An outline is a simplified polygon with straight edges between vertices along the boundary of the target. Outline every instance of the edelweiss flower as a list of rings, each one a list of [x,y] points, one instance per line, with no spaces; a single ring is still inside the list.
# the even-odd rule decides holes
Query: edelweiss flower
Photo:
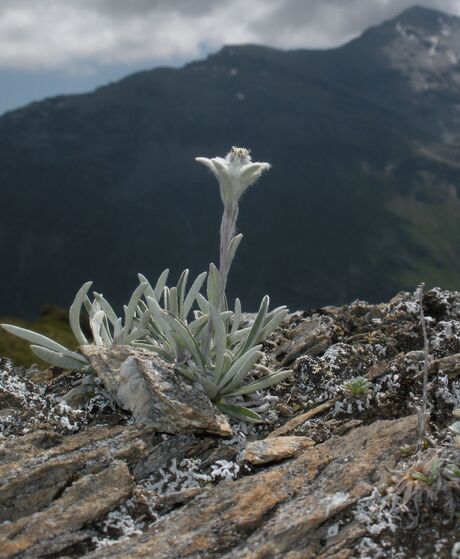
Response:
[[[250,186],[261,176],[262,172],[270,169],[270,164],[263,162],[251,162],[250,150],[233,146],[231,150],[225,158],[217,157],[210,159],[202,157],[197,157],[196,161],[205,165],[211,170],[219,182],[221,195],[224,205],[237,202],[246,189]]]
[[[236,251],[242,238],[241,234],[235,235],[239,208],[238,203],[241,196],[260,176],[262,172],[269,169],[270,165],[264,162],[251,162],[250,150],[233,146],[225,158],[217,157],[210,159],[197,156],[196,161],[205,165],[210,169],[219,182],[221,196],[224,208],[220,230],[220,261],[219,270],[220,284],[218,305],[223,308],[224,296],[230,267]]]

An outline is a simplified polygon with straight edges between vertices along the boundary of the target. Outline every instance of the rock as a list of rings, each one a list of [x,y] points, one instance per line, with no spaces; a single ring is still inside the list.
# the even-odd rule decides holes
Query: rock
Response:
[[[178,435],[162,442],[157,445],[144,457],[139,461],[134,471],[134,476],[136,480],[142,479],[154,472],[166,467],[172,459],[181,460],[187,456],[196,439],[191,435]]]
[[[4,441],[0,447],[0,522],[5,520],[14,521],[25,515],[30,515],[49,505],[71,482],[84,476],[103,470],[115,460],[123,460],[130,464],[136,464],[147,451],[145,442],[139,437],[150,437],[154,429],[140,429],[136,427],[100,427],[87,430],[79,434],[64,438],[51,432],[36,432],[25,436]]]
[[[442,375],[447,375],[449,379],[453,380],[460,376],[460,353],[455,354],[447,356],[436,360],[431,363],[430,370],[430,374],[436,373],[436,372]]]
[[[155,506],[157,510],[168,511],[172,509],[176,506],[184,503],[189,501],[198,495],[206,491],[202,488],[190,488],[158,497],[155,501]]]
[[[280,366],[285,367],[291,365],[299,355],[309,355],[313,356],[318,355],[324,351],[331,343],[331,336],[328,330],[329,324],[325,316],[321,319],[310,319],[301,321],[292,332],[289,332],[289,337],[288,341],[277,349],[276,354],[285,354]]]
[[[98,473],[85,476],[75,482],[67,489],[47,509],[34,514],[0,526],[0,559],[7,559],[26,552],[22,557],[36,558],[49,553],[49,545],[52,544],[53,550],[58,551],[61,546],[66,547],[69,543],[68,535],[95,519],[106,513],[131,494],[134,486],[134,481],[126,464],[122,462],[115,461],[111,466]],[[68,536],[63,539],[60,546],[59,541],[60,536]]]
[[[226,417],[217,410],[203,392],[195,388],[179,374],[174,371],[172,367],[152,352],[127,346],[113,346],[109,348],[89,345],[80,347],[81,352],[90,362],[92,367],[104,384],[109,393],[122,408],[131,412],[136,422],[152,425],[159,431],[173,434],[186,433],[201,433],[205,432],[223,436],[232,436],[232,430]]]
[[[244,460],[253,465],[260,465],[272,462],[275,462],[294,457],[307,448],[315,445],[314,441],[306,437],[298,436],[285,436],[279,437],[269,438],[248,443],[244,452]]]
[[[368,372],[364,375],[368,380],[372,381],[385,375],[389,371],[390,363],[389,359],[384,361],[378,362],[371,366]],[[404,356],[400,353],[400,357]]]
[[[340,439],[333,438],[325,443],[305,450],[301,455],[286,463],[234,482],[223,482],[212,489],[205,490],[181,508],[160,519],[152,528],[141,535],[88,554],[87,559],[107,559],[151,557],[153,552],[157,559],[175,559],[179,557],[206,557],[258,559],[283,557],[298,558],[315,557],[332,558],[331,551],[339,557],[344,557],[355,539],[364,533],[361,527],[353,525],[332,541],[327,538],[328,522],[372,491],[372,485],[381,483],[387,475],[387,468],[392,468],[400,446],[414,441],[417,429],[417,420],[415,415],[394,421],[379,421],[353,430]]]
[[[280,427],[271,432],[267,437],[278,437],[287,435],[293,432],[297,428],[307,421],[324,412],[330,410],[334,406],[335,400],[333,401],[328,401],[324,403],[319,405],[305,413],[296,416],[284,424]]]
[[[171,377],[164,363],[152,364],[152,354],[140,351],[134,356],[121,347],[93,358],[107,387],[88,403],[70,408],[61,399],[81,377],[76,373],[57,371],[57,376],[21,370],[5,359],[0,364],[0,559],[48,559],[169,557],[271,559],[362,559],[372,557],[432,557],[434,548],[439,557],[452,557],[458,538],[459,482],[460,450],[455,443],[459,380],[448,376],[456,371],[460,346],[460,293],[436,291],[438,299],[447,303],[441,319],[426,321],[433,359],[429,368],[430,451],[424,451],[416,439],[417,419],[411,415],[422,394],[423,347],[417,302],[412,293],[402,293],[388,303],[376,305],[361,302],[317,311],[293,313],[265,344],[269,365],[276,368],[290,352],[305,323],[323,320],[332,343],[319,353],[309,345],[295,360],[294,373],[284,382],[269,388],[264,395],[263,424],[239,428],[229,440],[203,431],[163,434],[153,425],[133,425],[133,417],[105,397],[109,390],[120,399],[128,398],[135,413],[149,414],[150,401],[133,402],[136,383],[152,392],[159,385],[170,396]],[[430,452],[436,452],[440,468],[419,470]],[[348,383],[364,378],[365,391],[353,394]],[[299,450],[296,442],[310,440],[317,444]],[[395,499],[401,492],[400,480],[404,480],[403,506]],[[170,406],[181,410],[184,402],[178,398]],[[164,367],[165,383],[155,369]],[[414,479],[417,470],[426,476]],[[162,394],[159,406],[167,406]]]

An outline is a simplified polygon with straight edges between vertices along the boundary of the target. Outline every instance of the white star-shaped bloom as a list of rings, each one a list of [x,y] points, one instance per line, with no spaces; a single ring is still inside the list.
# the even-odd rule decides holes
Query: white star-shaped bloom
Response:
[[[246,190],[250,186],[260,177],[262,173],[270,168],[270,164],[265,162],[251,162],[250,150],[244,148],[232,147],[231,151],[227,154],[225,158],[215,157],[210,159],[203,157],[197,157],[196,161],[203,164],[209,168],[215,176],[219,182],[221,195],[224,205],[237,201]]]

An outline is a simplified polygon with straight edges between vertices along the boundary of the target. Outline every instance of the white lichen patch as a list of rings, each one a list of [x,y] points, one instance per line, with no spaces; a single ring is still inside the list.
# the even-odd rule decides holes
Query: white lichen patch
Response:
[[[224,460],[218,460],[206,469],[202,469],[202,461],[199,459],[184,459],[179,461],[174,457],[166,468],[162,468],[142,481],[141,485],[151,492],[159,496],[167,496],[188,489],[198,488],[210,483],[224,480],[229,481],[236,479],[240,471],[240,466],[237,462]]]
[[[184,459],[178,462],[174,457],[167,468],[161,468],[142,482],[143,486],[150,491],[162,496],[169,495],[187,489],[200,487],[202,483],[211,482],[211,476],[199,472],[199,468],[201,464],[201,460],[197,459]]]
[[[240,466],[236,463],[231,461],[223,460],[219,460],[211,466],[211,471],[210,476],[213,481],[219,480],[220,479],[228,481],[231,481],[237,478],[240,470]]]
[[[62,398],[51,393],[47,393],[47,388],[45,384],[33,382],[18,374],[25,372],[21,369],[15,369],[9,360],[1,359],[0,364],[0,393],[6,403],[3,413],[0,417],[0,437],[20,436],[32,431],[37,428],[47,428],[65,434],[77,432],[87,425],[91,419],[101,411],[111,406],[110,402],[100,394],[96,395],[83,406],[79,408],[69,406]]]
[[[368,533],[372,535],[378,535],[387,530],[391,532],[395,532],[399,524],[400,520],[398,512],[398,506],[401,499],[397,496],[392,494],[388,495],[382,495],[376,487],[370,496],[360,499],[357,503],[353,512],[356,520],[365,526]]]
[[[92,541],[96,545],[96,549],[113,545],[126,540],[131,536],[141,534],[145,527],[145,523],[134,518],[128,510],[129,500],[126,505],[121,505],[119,508],[109,512],[101,522],[100,527],[102,533],[102,537],[93,537]]]
[[[441,321],[437,323],[435,328],[429,339],[431,351],[434,357],[439,358],[455,352],[460,349],[460,321],[456,320],[449,320],[445,321]]]

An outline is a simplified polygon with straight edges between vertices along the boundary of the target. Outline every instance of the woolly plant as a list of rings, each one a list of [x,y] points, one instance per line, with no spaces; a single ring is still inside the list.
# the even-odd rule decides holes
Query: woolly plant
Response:
[[[273,372],[257,363],[263,355],[261,342],[278,327],[288,312],[285,306],[269,311],[269,297],[265,296],[252,324],[245,324],[240,301],[236,299],[233,310],[228,310],[226,292],[230,268],[243,235],[235,233],[240,200],[245,191],[271,166],[267,163],[252,162],[249,150],[234,147],[225,158],[216,157],[211,159],[200,157],[195,159],[209,168],[218,180],[223,207],[223,213],[220,231],[220,254],[219,269],[212,263],[208,272],[200,273],[187,292],[189,270],[184,270],[175,287],[166,286],[169,271],[165,269],[153,287],[143,275],[139,274],[139,285],[133,293],[121,319],[101,294],[94,292],[92,301],[87,295],[93,282],[86,282],[78,292],[69,312],[70,326],[78,342],[83,345],[90,343],[109,347],[118,344],[127,344],[153,351],[174,365],[175,370],[205,392],[210,399],[224,412],[239,419],[256,422],[261,421],[261,417],[246,405],[245,396],[283,381],[292,371]],[[5,330],[30,342],[32,351],[46,362],[63,368],[91,373],[90,365],[83,356],[40,334],[11,325],[2,325]],[[81,314],[87,313],[92,339],[88,339],[81,326]],[[206,281],[205,295],[201,292]]]

